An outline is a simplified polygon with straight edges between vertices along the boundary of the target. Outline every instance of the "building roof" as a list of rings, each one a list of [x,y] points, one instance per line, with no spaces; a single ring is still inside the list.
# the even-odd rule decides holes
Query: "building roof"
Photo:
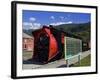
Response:
[[[23,38],[33,38],[33,37],[23,32],[23,36],[22,34]]]

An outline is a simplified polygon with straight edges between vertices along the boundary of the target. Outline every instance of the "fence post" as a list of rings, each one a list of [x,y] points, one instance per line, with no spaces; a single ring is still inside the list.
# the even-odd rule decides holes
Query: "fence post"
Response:
[[[67,57],[67,43],[66,42],[67,40],[65,35],[64,40],[64,52],[65,56],[64,54],[66,62],[66,66],[68,67],[69,65]]]
[[[80,66],[80,60],[81,62],[80,55],[79,53],[78,58],[78,62]]]
[[[79,66],[81,63],[81,59],[82,47],[82,41],[80,39],[80,52],[78,58]]]

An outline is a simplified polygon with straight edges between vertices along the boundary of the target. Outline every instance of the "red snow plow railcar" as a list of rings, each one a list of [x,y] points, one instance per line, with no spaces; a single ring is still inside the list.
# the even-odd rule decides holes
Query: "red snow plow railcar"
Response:
[[[34,46],[33,59],[37,59],[37,61],[44,63],[49,61],[53,59],[57,59],[61,58],[62,54],[62,46],[63,48],[62,44],[61,33],[60,33],[56,30],[53,28],[45,26],[42,27],[44,28],[35,31],[32,33],[34,37]]]

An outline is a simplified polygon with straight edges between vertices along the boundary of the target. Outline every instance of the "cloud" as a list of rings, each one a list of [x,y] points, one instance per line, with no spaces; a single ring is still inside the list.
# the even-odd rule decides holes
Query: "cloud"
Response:
[[[49,17],[54,20],[56,18],[53,16]]]
[[[68,21],[70,22],[60,22],[52,23],[49,25],[54,25],[55,26],[65,24],[72,24],[72,21]]]
[[[29,20],[34,22],[35,20],[36,22],[36,18],[34,17],[30,17]]]
[[[23,22],[23,28],[26,29],[40,29],[42,27],[40,23],[35,23],[27,22]]]
[[[62,16],[60,16],[60,19],[63,20],[65,18]]]
[[[39,23],[33,23],[34,26],[40,27],[42,25]]]
[[[32,26],[32,23],[28,22],[23,22],[23,26]]]
[[[66,23],[71,24],[72,24],[72,21],[70,21]]]
[[[29,28],[32,29],[38,29],[42,28],[41,24],[39,23],[33,23],[31,27]]]
[[[23,22],[22,26],[23,24],[23,29],[29,29],[32,25],[32,23],[28,22]]]

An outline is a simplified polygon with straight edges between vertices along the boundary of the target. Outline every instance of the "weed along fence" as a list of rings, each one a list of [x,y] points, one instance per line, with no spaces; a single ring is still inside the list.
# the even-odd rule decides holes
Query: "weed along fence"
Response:
[[[70,64],[73,63],[73,64],[77,62],[80,64],[81,57],[82,51],[82,40],[74,38],[68,37],[65,36],[64,39],[64,48],[65,58],[67,66],[68,68]],[[73,60],[74,61],[70,63],[69,61],[72,59],[75,58],[77,59]]]

